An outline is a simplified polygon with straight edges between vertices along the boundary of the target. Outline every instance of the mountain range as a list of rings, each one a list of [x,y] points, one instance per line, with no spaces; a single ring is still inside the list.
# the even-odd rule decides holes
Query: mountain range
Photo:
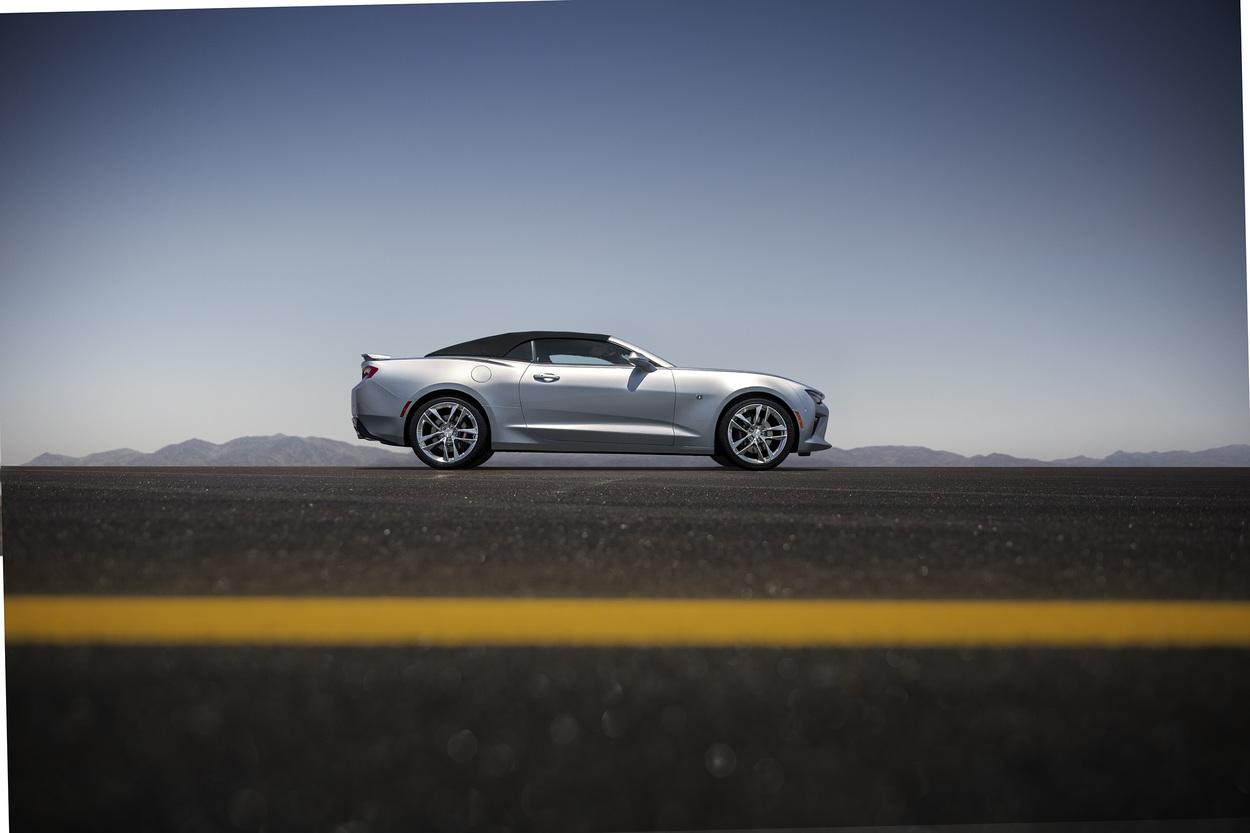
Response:
[[[365,446],[320,437],[299,437],[280,435],[242,437],[220,444],[194,439],[166,446],[150,454],[126,448],[75,457],[45,453],[28,462],[27,466],[281,466],[407,467],[420,465],[411,452],[377,446]],[[832,449],[803,459],[792,455],[785,465],[855,467],[889,466],[912,467],[1177,467],[1250,467],[1250,445],[1240,444],[1198,451],[1136,452],[1118,451],[1104,458],[1076,457],[1046,461],[997,453],[969,456],[917,446],[872,446],[849,449]],[[486,466],[646,466],[703,467],[716,465],[707,458],[663,455],[551,454],[519,452],[497,454]]]

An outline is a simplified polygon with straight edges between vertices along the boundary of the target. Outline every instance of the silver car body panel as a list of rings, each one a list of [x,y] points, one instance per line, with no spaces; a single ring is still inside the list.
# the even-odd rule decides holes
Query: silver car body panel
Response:
[[[451,357],[385,358],[367,353],[361,368],[378,367],[372,378],[362,379],[352,390],[352,417],[359,436],[392,445],[407,446],[406,425],[414,405],[429,395],[452,392],[468,396],[480,407],[489,422],[492,449],[563,452],[610,452],[708,455],[714,452],[717,422],[729,402],[754,393],[778,398],[795,415],[800,426],[793,452],[809,453],[830,448],[824,437],[829,415],[828,405],[817,403],[802,383],[772,374],[743,371],[677,367],[648,352],[613,337],[612,341],[650,359],[655,369],[616,366],[548,364],[507,359]]]
[[[673,446],[674,442],[674,416],[675,394],[673,370],[659,367],[649,372],[633,367],[609,366],[580,366],[534,363],[524,369],[519,382],[520,399],[527,432],[537,443],[594,443]]]

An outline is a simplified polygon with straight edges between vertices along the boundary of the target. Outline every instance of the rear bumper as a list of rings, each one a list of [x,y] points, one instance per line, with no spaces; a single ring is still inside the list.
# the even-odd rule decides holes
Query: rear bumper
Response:
[[[351,402],[351,412],[353,428],[359,438],[401,447],[405,445],[405,419],[399,415],[406,403],[380,385],[368,380],[363,380],[352,389]]]
[[[352,417],[352,424],[358,438],[367,440],[380,442],[389,445],[397,445],[397,444],[372,434],[364,425],[362,421],[356,417]]]

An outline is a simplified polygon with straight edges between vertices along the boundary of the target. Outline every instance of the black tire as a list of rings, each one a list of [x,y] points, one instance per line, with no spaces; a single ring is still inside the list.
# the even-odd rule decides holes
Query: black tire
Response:
[[[454,394],[445,394],[432,397],[415,406],[408,428],[410,446],[420,461],[431,468],[442,470],[451,470],[471,468],[485,461],[493,452],[491,448],[490,426],[478,405],[466,396]],[[476,441],[463,456],[457,456],[453,453],[446,454],[447,459],[432,454],[420,443],[419,432],[425,415],[433,409],[438,409],[446,415],[456,414],[456,425],[469,425],[459,411],[452,412],[449,406],[459,406],[469,413],[477,430]],[[461,441],[452,441],[452,447],[458,453],[464,448],[456,443]],[[464,435],[468,433],[465,428],[455,428]]]
[[[711,455],[711,459],[718,464],[724,467],[733,468],[737,467],[734,462],[719,451]]]
[[[797,426],[790,409],[773,398],[757,396],[738,400],[730,404],[723,412],[717,423],[716,436],[717,455],[726,459],[730,465],[746,470],[761,471],[773,469],[783,462],[795,446],[797,439]],[[784,423],[786,435],[779,450],[775,452],[775,456],[762,461],[751,458],[735,452],[729,434],[729,425],[734,416],[747,406],[761,406],[763,415],[767,416],[769,410]]]
[[[494,453],[494,449],[488,449],[482,454],[476,457],[472,462],[465,466],[465,468],[472,468],[480,466],[492,457]]]

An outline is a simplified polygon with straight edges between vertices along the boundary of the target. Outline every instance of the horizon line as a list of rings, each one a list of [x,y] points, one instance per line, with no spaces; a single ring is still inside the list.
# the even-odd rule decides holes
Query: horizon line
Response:
[[[913,449],[971,460],[999,457],[1007,457],[1017,460],[1054,464],[1072,460],[1104,461],[1117,455],[1147,455],[1198,454],[1237,448],[1250,448],[1250,443],[1233,443],[1197,449],[1138,450],[1130,451],[1121,448],[1102,456],[1094,456],[1083,453],[1051,458],[1024,456],[1002,451],[994,451],[969,454],[918,444],[887,443],[847,447],[835,446],[818,454],[837,452],[849,453],[875,449]],[[361,449],[375,449],[386,453],[403,454],[406,449],[398,446],[385,446],[364,442],[355,442],[316,435],[301,435],[278,432],[273,434],[246,434],[220,442],[194,437],[166,444],[147,452],[125,446],[77,455],[46,451],[39,453],[26,462],[12,465],[16,467],[31,466],[41,457],[60,457],[79,460],[94,456],[124,452],[150,456],[167,449],[195,442],[199,442],[219,448],[240,440],[285,438],[301,440],[319,440]],[[500,453],[544,453],[586,455],[592,454],[603,455],[610,452],[542,452],[517,449]],[[642,456],[671,457],[702,456],[698,454],[672,454],[656,453]]]

